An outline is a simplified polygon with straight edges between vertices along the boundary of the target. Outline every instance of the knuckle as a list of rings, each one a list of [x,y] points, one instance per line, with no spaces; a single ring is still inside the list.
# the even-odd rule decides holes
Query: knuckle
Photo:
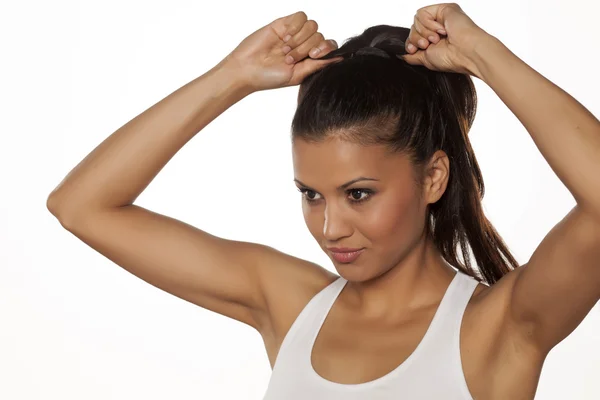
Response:
[[[312,30],[317,31],[318,29],[318,23],[316,21],[312,20],[308,20],[304,23]]]
[[[307,14],[303,11],[298,11],[298,16],[302,17],[302,18],[305,22],[308,18]]]
[[[298,32],[298,29],[296,24],[292,22],[286,26],[286,32],[293,36]]]

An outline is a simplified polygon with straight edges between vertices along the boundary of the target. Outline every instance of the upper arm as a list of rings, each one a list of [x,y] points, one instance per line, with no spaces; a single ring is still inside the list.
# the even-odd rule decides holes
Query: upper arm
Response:
[[[299,272],[293,258],[264,245],[220,238],[178,220],[156,213],[135,205],[99,211],[61,222],[67,229],[84,242],[132,274],[160,289],[204,308],[248,324],[259,331],[268,320],[268,293],[263,289],[276,286],[278,279],[283,286],[287,283],[292,284],[290,277]]]
[[[534,345],[544,352],[548,352],[571,333],[583,320],[600,298],[600,222],[584,212],[581,207],[577,206],[550,231],[534,252],[528,263],[519,269],[519,273],[515,277],[509,304],[511,320],[521,329],[521,333],[528,337]]]

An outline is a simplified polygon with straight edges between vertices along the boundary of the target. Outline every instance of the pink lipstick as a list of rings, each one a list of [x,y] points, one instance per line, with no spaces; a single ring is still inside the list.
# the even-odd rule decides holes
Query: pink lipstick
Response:
[[[359,249],[337,248],[328,248],[334,259],[339,262],[344,263],[349,263],[355,261],[365,249]]]

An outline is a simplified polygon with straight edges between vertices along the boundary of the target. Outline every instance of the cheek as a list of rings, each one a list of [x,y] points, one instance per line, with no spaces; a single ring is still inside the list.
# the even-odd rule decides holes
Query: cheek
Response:
[[[303,202],[302,208],[303,212],[304,220],[307,227],[312,236],[317,240],[319,240],[319,238],[322,234],[322,221],[319,217],[317,213],[312,210],[311,207]]]
[[[416,199],[408,197],[402,197],[397,196],[384,199],[365,216],[361,223],[363,234],[369,238],[376,247],[379,244],[384,247],[388,244],[395,247],[403,243],[412,241],[413,237],[419,234],[420,219],[422,218]]]

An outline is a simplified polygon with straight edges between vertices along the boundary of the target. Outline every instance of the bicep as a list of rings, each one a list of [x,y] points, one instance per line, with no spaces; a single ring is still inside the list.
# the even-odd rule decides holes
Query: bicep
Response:
[[[201,307],[237,320],[259,329],[266,317],[266,302],[261,287],[261,268],[266,268],[261,262],[268,250],[265,246],[253,243],[222,239],[176,219],[156,213],[135,205],[123,207],[94,212],[63,223],[66,228],[84,242],[127,271],[150,284],[171,294]]]
[[[567,216],[552,228],[534,252],[528,263],[523,267],[515,280],[511,301],[511,314],[513,319],[524,328],[535,344],[547,352],[565,338],[578,326],[600,298],[600,224],[577,205]]]

